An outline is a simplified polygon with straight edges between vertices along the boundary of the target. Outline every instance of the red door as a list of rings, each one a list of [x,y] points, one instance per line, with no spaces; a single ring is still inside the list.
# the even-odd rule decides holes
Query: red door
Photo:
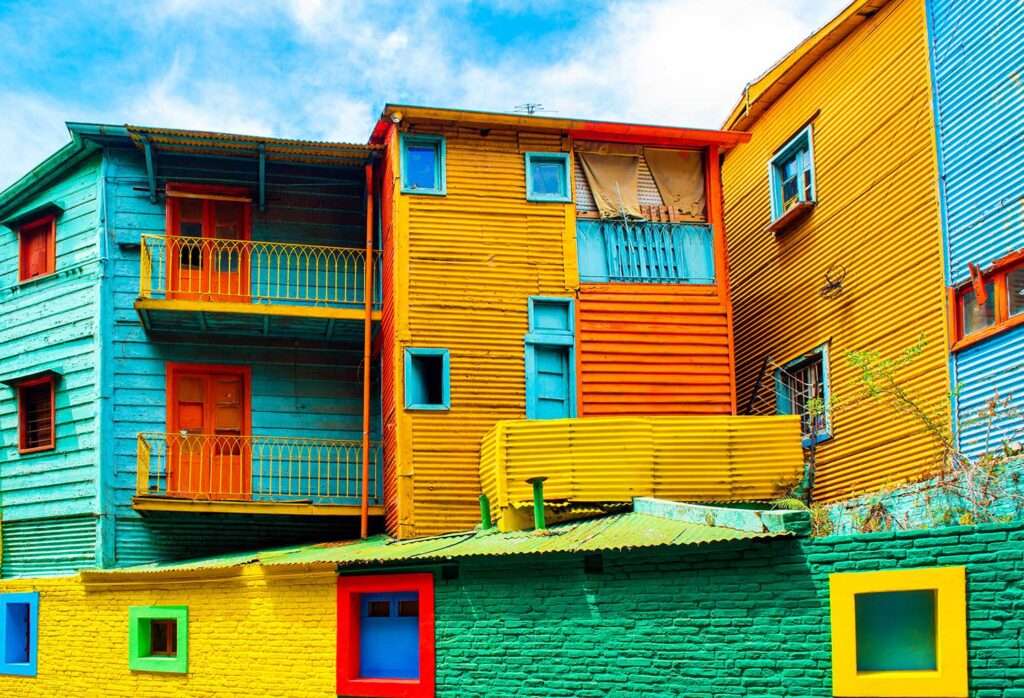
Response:
[[[198,198],[198,194],[183,195],[179,188],[172,190],[175,195],[167,198],[167,219],[169,234],[167,245],[167,297],[172,299],[197,300],[216,302],[250,302],[250,267],[251,247],[245,243],[250,239],[250,204],[246,201]]]
[[[168,494],[192,499],[233,500],[249,500],[252,494],[251,459],[251,442],[249,438],[249,371],[243,368],[206,366],[172,365],[167,368],[169,384],[167,466]]]

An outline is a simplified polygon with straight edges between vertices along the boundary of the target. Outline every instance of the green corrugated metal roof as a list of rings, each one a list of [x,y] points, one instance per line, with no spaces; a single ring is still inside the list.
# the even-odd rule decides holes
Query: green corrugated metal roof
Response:
[[[551,526],[545,531],[484,532],[477,531],[400,541],[381,535],[361,541],[317,544],[249,553],[227,555],[185,562],[146,565],[119,569],[87,572],[89,577],[225,569],[256,563],[266,567],[278,567],[292,565],[335,565],[341,567],[353,567],[392,563],[438,562],[477,557],[528,555],[555,553],[589,553],[669,546],[689,546],[723,542],[793,536],[791,531],[755,532],[675,520],[653,515],[630,512]]]

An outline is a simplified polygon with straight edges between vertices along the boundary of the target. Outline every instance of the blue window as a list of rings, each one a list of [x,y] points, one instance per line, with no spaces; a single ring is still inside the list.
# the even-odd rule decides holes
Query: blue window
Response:
[[[411,410],[448,410],[450,406],[450,366],[448,349],[440,348],[405,348],[405,408]]]
[[[569,173],[569,154],[563,153],[527,152],[525,156],[526,184],[527,200],[537,202],[557,202],[568,203],[572,201]]]
[[[777,220],[799,203],[812,203],[816,202],[811,125],[802,130],[773,157],[770,163],[769,172],[771,187],[771,198],[772,220]]]
[[[531,297],[528,302],[528,315],[529,331],[525,338],[526,404],[526,415],[528,419],[550,419],[574,417],[576,413],[574,310],[572,299],[562,298]]]
[[[402,192],[419,194],[442,195],[446,194],[445,157],[445,141],[442,136],[404,133],[400,135],[401,145]]]
[[[364,678],[418,679],[420,671],[419,622],[419,594],[414,592],[362,594],[360,600],[360,612],[359,635],[360,644],[359,663],[359,677]]]
[[[827,344],[818,347],[777,369],[775,375],[777,413],[799,415],[801,419],[801,428],[805,447],[831,439],[830,398],[828,375],[829,368]]]
[[[32,593],[20,593],[0,594],[0,668],[0,674],[31,676],[36,676],[38,629],[38,609],[39,595],[37,591]]]

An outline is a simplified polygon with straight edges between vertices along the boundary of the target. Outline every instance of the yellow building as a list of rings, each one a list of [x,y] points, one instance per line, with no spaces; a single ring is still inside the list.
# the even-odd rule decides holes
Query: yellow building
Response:
[[[723,166],[724,204],[734,308],[738,403],[800,413],[811,396],[825,401],[824,416],[804,419],[805,444],[816,442],[817,471],[814,493],[817,500],[833,501],[925,475],[937,465],[938,446],[920,418],[861,400],[862,380],[847,353],[870,350],[893,359],[924,337],[925,350],[897,375],[900,383],[917,405],[944,423],[948,421],[947,327],[925,6],[920,0],[858,0],[747,88],[724,127],[751,131],[751,140],[726,154]]]

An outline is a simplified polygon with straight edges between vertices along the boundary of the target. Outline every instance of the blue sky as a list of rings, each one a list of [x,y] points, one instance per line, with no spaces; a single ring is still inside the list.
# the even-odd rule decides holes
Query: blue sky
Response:
[[[718,127],[743,88],[805,36],[840,10],[849,0],[642,0],[618,2],[514,0],[430,2],[295,0],[284,2],[219,2],[215,0],[149,0],[142,2],[95,0],[0,0],[0,187],[6,186],[67,140],[65,121],[131,123],[317,139],[364,141],[385,101],[507,111],[524,102],[538,102],[557,115],[706,127]]]

